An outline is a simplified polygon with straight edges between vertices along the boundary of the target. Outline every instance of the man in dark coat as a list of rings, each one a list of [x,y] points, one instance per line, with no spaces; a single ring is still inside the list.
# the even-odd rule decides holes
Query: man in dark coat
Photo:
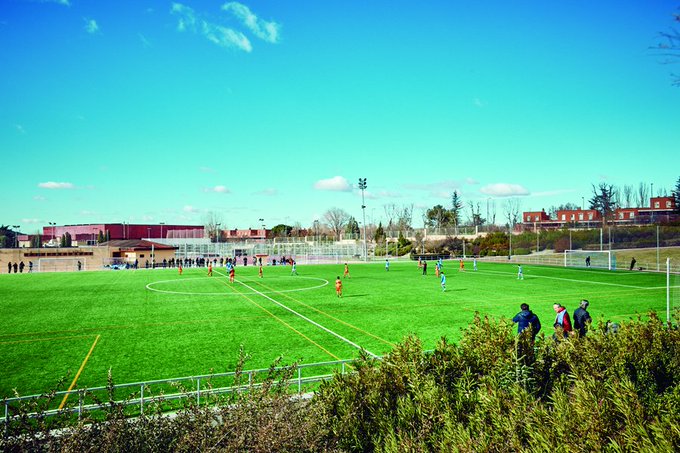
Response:
[[[589,305],[589,301],[585,299],[581,300],[579,308],[576,309],[573,314],[573,324],[574,330],[578,331],[580,336],[585,336],[590,323],[593,321],[587,309]]]
[[[518,334],[530,326],[532,327],[532,341],[536,336],[541,328],[541,323],[537,316],[529,309],[529,305],[523,302],[520,307],[521,311],[512,318],[513,322],[518,324]]]

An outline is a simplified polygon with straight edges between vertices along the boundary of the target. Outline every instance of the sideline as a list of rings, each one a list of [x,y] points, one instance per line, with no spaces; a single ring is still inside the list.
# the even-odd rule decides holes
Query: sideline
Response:
[[[98,334],[93,343],[89,351],[81,365],[79,369],[67,391],[70,392],[75,386],[79,377],[82,372],[94,349],[96,345],[100,338],[100,335]],[[68,392],[64,397],[58,409],[61,410],[64,406],[70,394]]]

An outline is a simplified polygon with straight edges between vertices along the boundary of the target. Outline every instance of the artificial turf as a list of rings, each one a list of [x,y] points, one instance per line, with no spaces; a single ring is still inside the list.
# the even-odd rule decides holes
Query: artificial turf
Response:
[[[69,384],[82,366],[76,387],[105,386],[108,368],[117,383],[132,382],[231,371],[235,369],[241,345],[251,357],[247,368],[265,368],[281,355],[285,362],[313,363],[357,357],[357,345],[380,356],[409,334],[416,334],[429,349],[442,335],[455,341],[477,312],[499,318],[511,318],[525,301],[542,321],[545,333],[550,334],[554,313],[551,305],[562,302],[571,313],[582,297],[591,300],[590,312],[597,323],[606,320],[621,321],[655,309],[664,318],[666,307],[666,276],[654,273],[532,266],[524,266],[524,280],[516,280],[517,265],[479,262],[479,271],[473,271],[469,262],[461,273],[457,261],[443,263],[447,278],[447,289],[443,293],[431,262],[425,277],[415,262],[394,262],[387,272],[382,263],[350,264],[351,278],[343,278],[343,298],[336,297],[334,280],[343,274],[343,265],[297,265],[298,276],[292,276],[290,266],[265,266],[263,279],[257,277],[257,267],[238,267],[234,285],[228,282],[224,268],[216,268],[213,277],[206,276],[206,269],[186,268],[182,276],[174,269],[0,275],[0,397],[38,393],[50,389],[65,375]],[[678,300],[678,289],[672,288],[671,300]],[[671,286],[679,285],[675,276]]]

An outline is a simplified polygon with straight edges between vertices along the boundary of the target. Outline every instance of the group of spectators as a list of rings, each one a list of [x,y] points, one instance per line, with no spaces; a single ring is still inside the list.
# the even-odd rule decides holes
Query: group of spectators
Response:
[[[18,262],[11,263],[13,262],[8,262],[8,273],[12,273],[12,270],[16,275],[17,271],[19,273],[23,273],[24,270],[26,265],[22,260],[21,262],[17,263]],[[33,268],[33,264],[32,261],[29,261],[29,272],[32,272]]]
[[[553,306],[556,316],[553,325],[555,331],[552,337],[556,339],[560,337],[565,338],[571,335],[578,335],[584,338],[592,321],[592,319],[588,311],[589,301],[583,298],[573,314],[573,323],[566,308],[557,302]],[[541,329],[541,323],[537,315],[531,311],[528,304],[522,303],[520,307],[521,311],[512,318],[513,322],[518,324],[518,334],[528,328],[531,328],[532,341]]]

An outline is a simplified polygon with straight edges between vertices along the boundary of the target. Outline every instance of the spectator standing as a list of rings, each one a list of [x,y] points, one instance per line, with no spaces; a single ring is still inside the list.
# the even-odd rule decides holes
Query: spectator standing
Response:
[[[567,311],[565,307],[557,303],[553,305],[554,312],[556,312],[556,316],[554,326],[557,332],[557,327],[561,328],[562,334],[566,338],[572,330],[571,320]]]
[[[586,335],[588,329],[592,319],[587,309],[589,305],[589,301],[585,299],[581,300],[579,308],[576,309],[573,314],[574,319],[573,326],[575,331],[578,331],[580,336],[582,337]]]
[[[512,321],[518,325],[518,334],[531,326],[531,330],[532,340],[533,341],[541,328],[541,324],[539,319],[530,309],[528,304],[522,303],[520,306],[521,311],[513,317]]]

